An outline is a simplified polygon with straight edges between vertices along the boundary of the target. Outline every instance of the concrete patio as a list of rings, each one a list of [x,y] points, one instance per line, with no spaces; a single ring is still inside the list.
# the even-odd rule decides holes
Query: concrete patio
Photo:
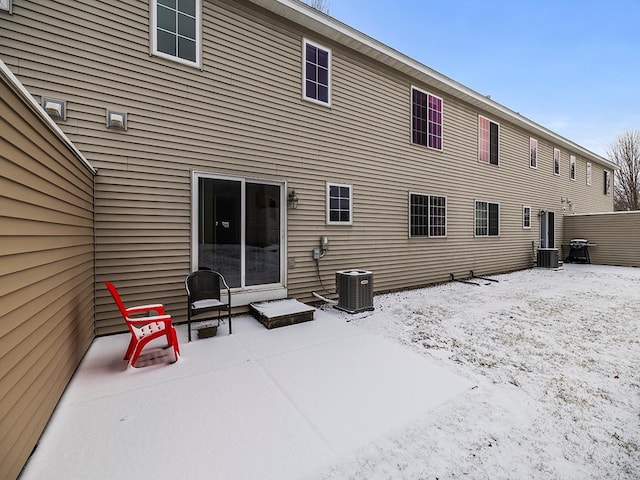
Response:
[[[20,478],[26,480],[49,478],[80,479],[178,479],[297,479],[313,475],[314,471],[358,450],[372,440],[407,425],[453,397],[473,388],[473,384],[397,344],[353,325],[327,312],[316,311],[314,321],[268,331],[249,315],[234,318],[234,334],[230,336],[224,324],[216,337],[186,342],[186,327],[178,326],[182,355],[178,362],[168,366],[170,350],[152,349],[139,362],[148,366],[126,369],[122,357],[128,342],[128,334],[96,338],[67,389],[37,447]]]

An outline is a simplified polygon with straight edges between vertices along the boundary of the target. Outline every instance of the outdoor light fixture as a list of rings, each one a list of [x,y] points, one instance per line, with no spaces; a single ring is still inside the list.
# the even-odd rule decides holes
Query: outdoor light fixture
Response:
[[[573,204],[570,198],[568,197],[562,196],[561,199],[561,203],[563,204],[562,209],[563,212],[566,212],[568,210],[573,211]]]
[[[107,110],[106,115],[106,124],[107,128],[118,129],[126,131],[127,127],[127,114],[122,112],[114,112]]]
[[[10,13],[12,13],[12,0],[0,0],[0,11],[6,11]]]
[[[294,189],[291,189],[290,191],[289,189],[287,201],[290,208],[295,209],[297,208],[298,204],[298,198]]]
[[[51,118],[58,118],[62,120],[66,120],[66,109],[65,102],[62,100],[51,99],[47,98],[42,98],[42,106],[44,110],[48,113]]]

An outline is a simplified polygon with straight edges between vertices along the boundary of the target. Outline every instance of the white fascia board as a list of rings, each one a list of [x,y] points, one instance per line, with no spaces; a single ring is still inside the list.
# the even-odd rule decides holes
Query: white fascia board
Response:
[[[97,171],[60,128],[36,101],[26,88],[15,76],[3,61],[0,58],[0,74],[8,85],[47,126],[70,150],[91,173],[95,175]]]

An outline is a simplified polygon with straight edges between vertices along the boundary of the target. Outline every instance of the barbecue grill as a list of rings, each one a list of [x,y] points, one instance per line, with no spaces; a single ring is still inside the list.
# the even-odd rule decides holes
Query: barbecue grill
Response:
[[[565,262],[570,263],[590,263],[589,251],[589,247],[593,247],[597,245],[589,242],[587,239],[582,239],[576,238],[570,240],[569,247],[569,255],[566,257]]]

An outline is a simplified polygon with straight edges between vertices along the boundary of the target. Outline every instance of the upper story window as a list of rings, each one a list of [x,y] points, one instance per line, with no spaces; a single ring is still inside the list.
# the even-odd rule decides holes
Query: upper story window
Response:
[[[609,171],[605,170],[604,171],[604,194],[608,196],[611,192],[611,175]]]
[[[151,0],[152,53],[159,56],[193,66],[200,66],[201,36],[201,0]]]
[[[479,116],[478,131],[478,147],[479,161],[481,162],[495,165],[499,165],[499,124],[496,123],[482,116]]]
[[[529,206],[524,205],[523,208],[523,218],[522,225],[523,229],[530,229],[531,227],[531,207]]]
[[[570,179],[575,181],[576,177],[576,159],[574,155],[570,155],[570,167],[569,165]]]
[[[421,145],[438,150],[442,150],[442,144],[443,100],[436,96],[429,94],[412,86],[412,142]]]
[[[499,236],[499,204],[481,201],[475,201],[475,236]]]
[[[352,189],[351,185],[331,183],[327,183],[326,188],[326,193],[327,203],[326,207],[327,219],[327,224],[352,225]]]
[[[560,151],[558,148],[554,148],[553,153],[553,155],[554,175],[559,175],[560,173]]]
[[[591,163],[587,162],[586,165],[586,183],[588,186],[592,185],[592,167]]]
[[[533,138],[530,138],[530,168],[537,168],[538,148],[538,143],[537,139]]]
[[[323,105],[330,105],[331,75],[331,50],[312,43],[305,39],[303,43],[303,98]]]
[[[410,213],[409,217],[410,221],[410,237],[446,237],[446,197],[413,193],[410,193]]]

